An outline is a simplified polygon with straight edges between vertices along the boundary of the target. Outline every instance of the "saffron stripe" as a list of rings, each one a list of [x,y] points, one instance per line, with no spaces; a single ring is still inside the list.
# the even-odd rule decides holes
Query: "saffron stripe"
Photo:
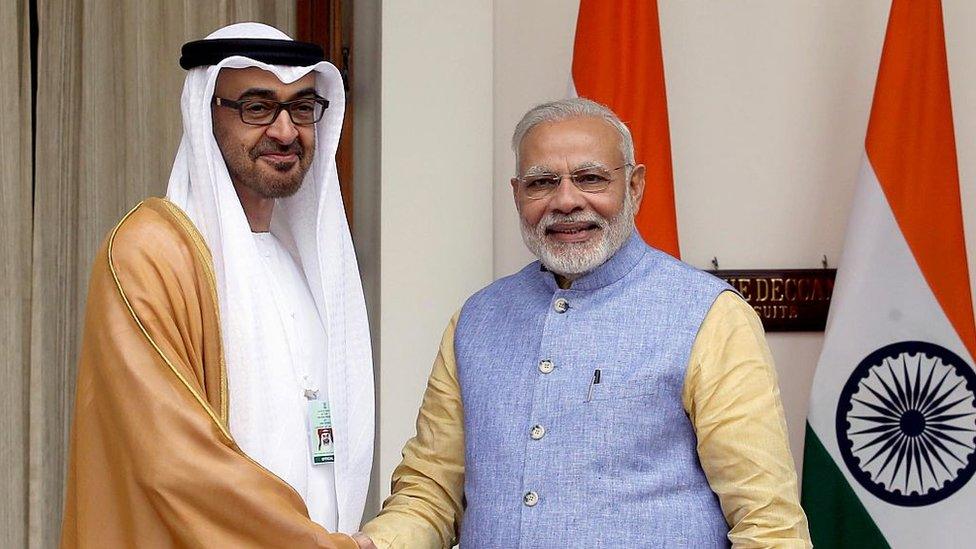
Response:
[[[938,0],[917,1],[895,0],[892,4],[866,140],[867,155],[901,230],[924,277],[971,356],[976,358],[976,325],[974,321],[964,236],[941,4]]]

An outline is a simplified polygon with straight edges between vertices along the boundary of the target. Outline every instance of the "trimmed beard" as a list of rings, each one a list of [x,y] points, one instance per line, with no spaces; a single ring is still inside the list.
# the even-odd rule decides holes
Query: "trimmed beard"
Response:
[[[254,147],[246,150],[237,143],[226,148],[221,144],[229,138],[218,135],[217,142],[232,181],[249,189],[264,198],[284,198],[294,195],[300,188],[314,158],[314,145],[306,150],[298,139],[288,145],[282,145],[264,136]],[[279,165],[268,163],[273,173],[268,173],[258,164],[260,156],[265,153],[296,154],[298,158],[295,163]]]
[[[572,280],[590,272],[604,263],[621,248],[635,228],[636,201],[630,192],[626,192],[623,206],[618,214],[609,221],[595,212],[583,212],[567,215],[550,212],[533,227],[527,224],[521,216],[521,232],[523,240],[528,249],[537,257],[545,268],[556,274]],[[599,237],[580,243],[566,243],[550,240],[546,233],[547,228],[557,223],[578,223],[593,223],[599,227]]]

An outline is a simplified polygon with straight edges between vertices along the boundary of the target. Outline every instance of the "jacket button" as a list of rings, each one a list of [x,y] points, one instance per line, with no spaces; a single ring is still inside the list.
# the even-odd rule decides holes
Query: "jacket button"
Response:
[[[540,372],[544,374],[548,374],[552,372],[555,367],[553,362],[549,360],[542,360],[539,364],[538,368]]]
[[[545,435],[546,431],[542,425],[537,424],[532,427],[530,431],[530,435],[533,440],[538,440],[542,439]]]
[[[569,303],[566,299],[562,298],[557,298],[553,304],[554,310],[558,313],[565,313],[569,308]]]
[[[535,506],[539,501],[539,495],[533,491],[528,491],[523,497],[523,502],[525,506],[531,507]]]

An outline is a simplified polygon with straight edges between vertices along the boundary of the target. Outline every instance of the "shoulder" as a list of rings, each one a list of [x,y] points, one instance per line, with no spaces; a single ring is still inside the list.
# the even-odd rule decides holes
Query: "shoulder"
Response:
[[[467,303],[476,303],[480,301],[506,297],[514,298],[516,293],[520,288],[524,288],[532,284],[541,284],[542,278],[540,274],[540,265],[538,261],[534,261],[516,273],[498,279],[474,293],[467,301]]]
[[[498,279],[476,292],[467,299],[460,313],[462,316],[466,309],[488,303],[499,304],[519,299],[519,295],[524,295],[524,289],[536,284],[543,284],[540,274],[540,265],[538,261],[534,261],[515,273]]]
[[[215,322],[217,311],[216,287],[212,261],[200,235],[182,212],[177,207],[162,199],[148,199],[130,210],[107,235],[94,263],[89,284],[89,303],[98,307],[117,307],[119,296],[129,313],[138,317],[152,332],[155,325],[153,319],[177,319],[184,324],[202,316]]]
[[[732,349],[746,349],[763,351],[765,347],[765,334],[761,320],[755,310],[738,294],[733,291],[724,291],[717,296],[708,311],[702,323],[695,346],[714,351],[717,355],[718,350],[728,351]]]
[[[215,279],[211,255],[199,233],[183,212],[173,204],[163,199],[150,199],[140,203],[126,214],[108,233],[95,259],[89,289],[114,288],[129,300],[155,300],[165,298],[177,303],[184,302],[192,295],[203,297],[215,292]]]
[[[747,322],[752,319],[758,319],[758,316],[753,308],[737,293],[733,289],[723,292],[717,297],[709,311],[709,316],[713,316],[717,318],[723,318],[737,323]]]
[[[679,305],[687,310],[690,315],[687,320],[696,328],[720,294],[736,291],[723,280],[658,250],[649,247],[636,267],[627,277],[627,285],[638,295],[637,299],[646,299]]]
[[[142,202],[128,212],[106,236],[104,247],[110,266],[114,268],[142,265],[162,267],[166,266],[175,267],[193,265],[197,254],[202,254],[209,260],[210,254],[198,232],[186,216],[173,204],[163,199],[152,198]]]
[[[722,292],[726,290],[734,291],[726,282],[713,275],[675,258],[668,254],[654,248],[649,247],[643,259],[643,267],[647,274],[652,274],[656,277],[661,277],[678,282],[683,285],[707,290],[715,292]]]

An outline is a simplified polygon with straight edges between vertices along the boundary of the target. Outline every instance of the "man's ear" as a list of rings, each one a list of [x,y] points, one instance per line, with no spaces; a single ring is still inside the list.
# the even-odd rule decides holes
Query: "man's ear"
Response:
[[[645,184],[646,167],[642,164],[638,164],[631,172],[630,180],[628,182],[627,189],[634,198],[636,208],[639,209],[642,201]]]

